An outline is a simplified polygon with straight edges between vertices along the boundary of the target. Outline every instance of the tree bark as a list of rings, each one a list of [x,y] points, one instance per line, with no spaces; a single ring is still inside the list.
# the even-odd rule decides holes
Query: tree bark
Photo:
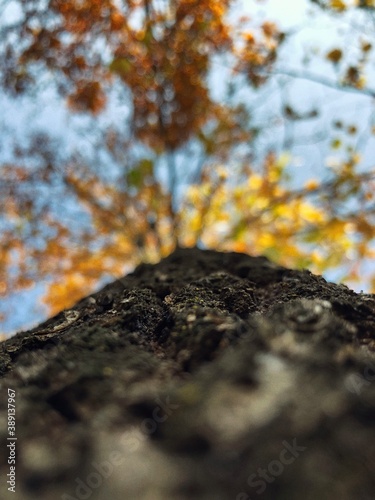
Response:
[[[30,331],[22,332],[0,344],[2,476],[0,498],[52,500],[92,499],[131,500],[260,500],[374,500],[375,488],[375,295],[354,293],[345,286],[330,283],[308,271],[288,270],[260,257],[195,249],[180,249],[156,265],[142,264],[131,274],[111,284]],[[15,437],[8,430],[9,394],[15,394]],[[10,462],[15,452],[15,493],[11,492]]]

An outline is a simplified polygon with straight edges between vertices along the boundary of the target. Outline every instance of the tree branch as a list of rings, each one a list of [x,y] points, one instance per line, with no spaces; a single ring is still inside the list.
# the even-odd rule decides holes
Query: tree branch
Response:
[[[272,71],[264,71],[265,74],[274,76],[275,75],[288,76],[294,78],[302,79],[314,82],[334,89],[352,93],[357,93],[367,95],[374,98],[375,96],[375,89],[367,88],[357,88],[347,84],[343,83],[341,84],[333,81],[318,74],[308,71],[300,71],[291,69],[281,70],[277,69]]]
[[[226,240],[233,238],[233,235],[240,225],[245,224],[250,227],[251,225],[259,220],[261,216],[275,208],[278,204],[288,203],[299,198],[306,198],[310,196],[318,195],[324,192],[328,193],[334,189],[337,183],[337,178],[324,182],[323,182],[314,189],[310,189],[305,187],[288,192],[273,199],[269,205],[253,215],[244,214],[238,223],[232,228],[230,233],[226,236]],[[358,175],[358,178],[363,182],[375,180],[375,170]],[[354,218],[357,212],[352,212],[354,213],[345,214],[345,219]],[[372,213],[375,207],[375,206],[369,208],[365,213]]]

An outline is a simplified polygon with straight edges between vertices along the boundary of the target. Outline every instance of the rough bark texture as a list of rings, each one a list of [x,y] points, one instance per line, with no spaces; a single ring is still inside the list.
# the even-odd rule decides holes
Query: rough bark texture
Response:
[[[31,331],[23,332],[0,344],[2,465],[1,498],[52,500],[93,499],[128,500],[248,500],[252,499],[293,500],[373,500],[375,496],[375,295],[358,294],[305,271],[289,270],[271,263],[267,258],[194,249],[180,249],[157,265],[141,265],[131,274],[79,302],[72,310],[62,313]],[[9,493],[5,475],[8,471],[7,388],[16,390],[16,493]]]

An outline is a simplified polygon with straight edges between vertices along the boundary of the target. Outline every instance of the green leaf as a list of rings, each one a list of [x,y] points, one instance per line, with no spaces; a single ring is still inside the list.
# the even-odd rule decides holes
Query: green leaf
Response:
[[[153,175],[154,162],[150,159],[144,158],[137,163],[127,174],[127,180],[129,187],[134,187],[138,189],[142,186],[144,179],[148,177],[152,177]]]
[[[140,170],[136,168],[134,168],[129,171],[127,175],[127,182],[130,188],[131,187],[140,188],[142,183],[142,174]]]
[[[124,58],[118,58],[113,60],[109,66],[110,71],[111,71],[120,75],[123,74],[128,73],[132,68],[132,64],[128,59]]]
[[[137,168],[139,169],[144,176],[153,176],[153,171],[154,163],[152,160],[148,159],[142,159],[138,164]]]

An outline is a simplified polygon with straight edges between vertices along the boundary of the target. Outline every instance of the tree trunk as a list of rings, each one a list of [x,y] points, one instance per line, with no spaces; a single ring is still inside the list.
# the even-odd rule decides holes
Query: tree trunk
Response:
[[[20,499],[199,500],[374,500],[375,494],[375,296],[351,292],[346,286],[329,283],[307,271],[291,270],[275,265],[263,257],[180,248],[157,265],[142,264],[132,274],[109,285],[32,330],[15,335],[0,345],[2,475],[0,498]],[[12,417],[15,398],[15,432],[11,417],[7,428],[7,412]],[[15,478],[15,493],[11,492]]]

